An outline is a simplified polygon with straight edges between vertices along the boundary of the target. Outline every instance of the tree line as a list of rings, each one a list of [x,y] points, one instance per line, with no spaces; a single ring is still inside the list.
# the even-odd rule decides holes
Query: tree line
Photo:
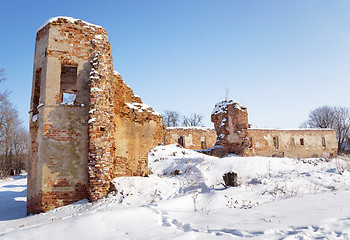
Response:
[[[336,130],[337,135],[338,147],[338,151],[341,152],[345,150],[347,144],[349,144],[350,134],[350,109],[345,107],[332,106],[323,106],[315,109],[310,112],[308,120],[302,123],[300,127],[305,128],[328,128]]]
[[[21,173],[21,171],[25,169],[25,164],[27,160],[28,156],[28,132],[24,129],[22,125],[22,121],[19,119],[18,112],[8,99],[9,92],[5,91],[0,92],[0,178],[5,178],[11,175],[17,175]],[[6,80],[3,69],[0,69],[0,83]]]
[[[177,127],[181,126],[185,127],[198,126],[203,126],[202,119],[203,121],[203,116],[199,114],[193,113],[189,116],[181,115],[177,111],[165,110],[163,114],[162,113],[163,118],[163,122],[166,127]]]

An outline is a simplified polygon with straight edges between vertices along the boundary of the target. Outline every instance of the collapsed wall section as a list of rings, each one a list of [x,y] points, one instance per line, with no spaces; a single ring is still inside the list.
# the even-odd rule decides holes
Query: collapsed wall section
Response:
[[[130,87],[125,84],[119,73],[113,71],[110,50],[106,37],[99,37],[94,48],[95,53],[91,60],[92,67],[90,74],[91,84],[89,120],[89,193],[91,200],[95,201],[108,194],[111,180],[116,177],[125,176],[144,176],[148,175],[148,154],[150,149],[161,143],[163,128],[162,119],[159,113],[155,112],[152,108],[141,101],[140,97],[136,97]]]
[[[217,140],[214,146],[211,150],[213,155],[221,156],[226,155],[231,153],[236,154],[243,155],[246,148],[249,147],[250,143],[247,130],[249,126],[248,121],[248,117],[247,108],[239,103],[233,100],[224,100],[224,101],[217,103],[214,108],[211,116],[211,120],[214,124],[215,129],[217,134]]]
[[[113,68],[113,61],[111,53],[111,46],[108,40],[108,36],[105,30],[101,27],[101,31],[96,32],[92,37],[90,44],[90,51],[89,64],[90,68],[89,77],[89,92],[90,96],[89,100],[88,125],[88,193],[90,200],[95,201],[107,195],[110,187],[110,183],[113,178],[121,176],[146,176],[148,173],[148,154],[151,149],[161,142],[163,127],[161,116],[150,107],[143,104],[140,98],[134,96],[133,91],[124,82],[121,77]]]

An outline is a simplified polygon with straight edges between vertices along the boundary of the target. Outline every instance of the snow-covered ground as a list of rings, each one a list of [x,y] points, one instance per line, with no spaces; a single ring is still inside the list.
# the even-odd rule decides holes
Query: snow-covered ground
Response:
[[[115,178],[114,182],[117,190],[108,197],[96,203],[89,203],[85,200],[46,213],[25,217],[26,175],[0,181],[0,239],[85,239],[237,239],[247,238],[258,239],[350,239],[350,162],[339,159],[301,159],[250,157],[237,157],[233,156],[220,159],[208,156],[186,149],[172,145],[155,147],[149,155],[149,167],[153,173],[148,177]],[[239,187],[224,187],[222,176],[227,171],[237,172]]]

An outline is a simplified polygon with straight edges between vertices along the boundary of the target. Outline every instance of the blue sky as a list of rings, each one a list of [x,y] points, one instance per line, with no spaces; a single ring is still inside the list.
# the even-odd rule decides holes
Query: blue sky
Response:
[[[182,114],[198,113],[204,115],[204,125],[211,126],[210,115],[215,103],[225,98],[225,91],[229,88],[229,98],[237,100],[248,107],[249,121],[254,127],[287,128],[297,128],[301,122],[307,119],[309,112],[316,107],[325,105],[350,106],[350,87],[350,1],[332,1],[314,0],[296,1],[265,0],[247,1],[223,0],[215,1],[197,0],[99,1],[23,1],[13,0],[2,2],[0,19],[2,32],[0,40],[1,49],[0,68],[5,68],[7,81],[0,84],[0,90],[7,89],[11,91],[10,99],[20,112],[20,116],[28,126],[28,114],[31,90],[34,48],[36,31],[45,21],[54,16],[70,16],[103,26],[107,30],[111,44],[115,70],[121,73],[124,80],[144,102],[152,106],[156,111],[161,112],[167,109],[178,111]]]

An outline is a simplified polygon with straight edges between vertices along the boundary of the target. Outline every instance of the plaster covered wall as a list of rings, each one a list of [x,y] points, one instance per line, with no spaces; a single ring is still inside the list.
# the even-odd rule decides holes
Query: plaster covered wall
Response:
[[[251,148],[246,149],[245,155],[252,156],[256,155],[263,156],[293,157],[301,158],[322,157],[335,157],[337,154],[337,148],[336,133],[334,130],[322,129],[310,129],[288,130],[257,129],[256,129],[248,129],[248,134],[251,140]]]

